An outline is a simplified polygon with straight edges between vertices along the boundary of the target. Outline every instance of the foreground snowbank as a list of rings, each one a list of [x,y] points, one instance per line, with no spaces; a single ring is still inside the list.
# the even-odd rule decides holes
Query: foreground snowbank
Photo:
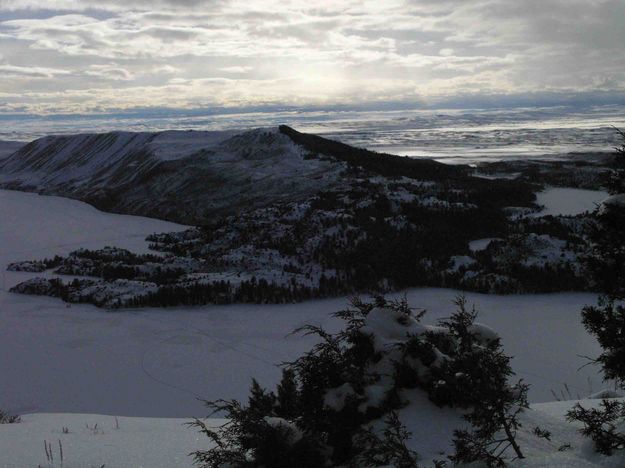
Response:
[[[134,418],[108,416],[89,414],[34,414],[22,416],[22,423],[0,425],[0,468],[45,467],[84,468],[95,467],[99,468],[132,467],[168,468],[193,466],[192,459],[187,454],[204,446],[206,442],[197,433],[183,425],[189,420],[181,419]],[[51,444],[51,449],[54,462],[49,464],[43,444],[44,440]],[[63,451],[63,462],[61,466],[59,448],[59,440]],[[215,425],[219,424],[220,420],[213,420]]]
[[[59,440],[63,446],[64,468],[84,468],[88,467],[125,468],[145,467],[156,468],[189,467],[193,466],[189,452],[208,447],[209,441],[194,430],[184,425],[190,420],[182,419],[116,417],[90,414],[31,414],[22,417],[22,423],[0,425],[0,468],[21,468],[29,466],[60,467]],[[615,468],[625,466],[625,457],[622,453],[609,458],[594,453],[590,442],[579,435],[576,426],[565,421],[565,413],[578,401],[564,401],[535,404],[522,415],[523,427],[519,434],[519,441],[527,458],[512,462],[510,466],[527,468],[560,467],[575,468],[598,467]],[[408,427],[414,433],[410,446],[421,454],[423,460],[420,466],[428,466],[428,461],[434,456],[442,458],[436,450],[449,444],[440,438],[453,432],[453,425],[457,423],[456,418],[439,418],[427,411],[432,419],[427,423]],[[51,444],[54,460],[53,464],[48,464],[43,445],[44,440]],[[550,441],[532,434],[536,426],[551,433]],[[586,407],[598,404],[600,400],[580,400],[581,404]],[[214,419],[207,421],[212,428],[222,424],[225,420]]]

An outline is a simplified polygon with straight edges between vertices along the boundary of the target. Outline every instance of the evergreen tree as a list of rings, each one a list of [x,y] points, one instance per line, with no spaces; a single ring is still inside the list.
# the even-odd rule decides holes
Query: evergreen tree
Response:
[[[213,441],[213,448],[193,454],[197,463],[204,468],[217,468],[226,464],[233,467],[332,466],[379,466],[384,465],[412,468],[417,466],[417,454],[406,445],[410,435],[395,412],[411,402],[405,400],[405,389],[419,388],[440,406],[457,406],[465,409],[474,432],[455,433],[457,451],[451,460],[461,462],[483,461],[490,465],[502,465],[511,452],[518,458],[524,457],[515,439],[518,424],[517,416],[526,406],[526,385],[509,385],[508,379],[513,373],[495,332],[474,322],[477,313],[466,310],[464,300],[458,300],[459,312],[437,326],[427,326],[419,323],[425,311],[414,311],[405,300],[391,302],[379,297],[370,302],[353,300],[353,307],[335,314],[345,322],[344,328],[334,335],[317,326],[306,326],[299,331],[319,338],[313,348],[287,367],[275,395],[253,381],[247,407],[235,401],[207,402],[212,409],[225,412],[229,422],[217,431],[209,429],[199,420],[192,423]],[[383,385],[384,394],[378,398],[379,390],[370,391]]]
[[[465,417],[473,427],[472,431],[456,430],[454,442],[456,452],[450,459],[455,463],[470,463],[483,460],[488,466],[505,466],[506,453],[510,448],[516,458],[525,458],[516,440],[516,431],[521,426],[517,416],[528,407],[527,396],[528,386],[519,381],[516,385],[511,385],[507,382],[513,374],[510,364],[510,357],[504,354],[500,339],[489,330],[482,329],[475,322],[477,315],[475,309],[467,310],[465,299],[461,297],[456,301],[457,311],[448,319],[441,323],[450,331],[446,338],[449,342],[447,350],[451,358],[439,369],[438,382],[431,391],[440,399],[441,394],[455,404],[471,408]]]
[[[595,360],[602,368],[607,378],[617,380],[621,385],[625,384],[625,309],[622,302],[625,298],[625,200],[621,201],[620,196],[625,197],[625,134],[621,133],[623,140],[623,146],[619,148],[615,158],[614,169],[611,174],[609,186],[612,197],[596,211],[596,226],[592,234],[593,252],[588,261],[589,268],[602,294],[597,305],[585,307],[582,312],[583,324],[589,332],[596,336],[604,352]]]
[[[625,307],[623,303],[625,299],[625,133],[618,131],[624,141],[622,147],[617,149],[610,177],[607,186],[612,196],[596,210],[596,225],[592,233],[593,250],[592,255],[588,260],[588,266],[601,292],[597,306],[585,306],[582,312],[582,321],[586,329],[596,337],[603,351],[593,362],[600,365],[606,379],[614,379],[621,387],[625,387]],[[611,456],[613,450],[624,448],[625,436],[622,429],[625,422],[625,403],[616,401],[604,400],[600,408],[588,410],[577,404],[568,414],[569,420],[582,422],[584,426],[581,432],[593,440],[597,451]]]
[[[288,419],[296,418],[298,410],[298,391],[295,373],[292,369],[286,368],[283,370],[281,382],[277,385],[277,401],[276,414],[281,417]]]
[[[418,454],[406,447],[405,442],[412,435],[403,425],[399,419],[396,412],[392,411],[385,421],[386,426],[380,435],[370,429],[364,431],[357,435],[355,439],[355,444],[358,448],[354,466],[365,467],[371,467],[390,466],[398,468],[418,468],[417,462]]]
[[[248,399],[248,408],[251,413],[262,415],[266,415],[271,413],[276,402],[276,398],[274,393],[267,390],[260,385],[256,379],[252,379],[252,385],[250,391],[250,395]]]
[[[589,409],[583,408],[579,403],[566,415],[569,421],[580,421],[585,426],[581,430],[582,434],[592,439],[595,445],[597,452],[607,455],[612,455],[614,451],[625,447],[625,435],[622,431],[623,422],[625,418],[625,406],[622,402],[618,401],[604,399],[599,408],[593,408]]]

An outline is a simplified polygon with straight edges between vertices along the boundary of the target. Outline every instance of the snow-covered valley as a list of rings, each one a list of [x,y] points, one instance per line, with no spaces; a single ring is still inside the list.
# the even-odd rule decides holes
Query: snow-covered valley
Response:
[[[484,165],[474,174],[472,168],[376,153],[284,127],[244,131],[202,132],[111,133],[45,137],[30,143],[0,163],[0,187],[78,198],[108,211],[159,217],[196,225],[184,232],[154,232],[148,239],[156,255],[133,249],[92,249],[80,243],[66,255],[49,258],[38,252],[16,259],[7,269],[43,273],[13,286],[12,292],[59,297],[69,303],[90,303],[103,308],[162,307],[235,303],[284,303],[370,292],[390,292],[412,287],[444,287],[484,293],[508,294],[595,290],[581,261],[591,247],[587,238],[593,223],[588,211],[605,192],[548,186],[571,181],[584,187],[598,188],[607,177],[606,158],[555,163],[522,161]],[[497,238],[482,249],[471,249],[475,240]],[[550,208],[541,211],[542,197],[548,197]],[[476,176],[482,169],[491,175]]]
[[[202,307],[106,311],[88,305],[74,304],[70,307],[60,300],[7,293],[7,289],[33,274],[2,269],[0,342],[3,349],[2,375],[11,375],[0,395],[0,407],[16,412],[48,411],[93,412],[139,416],[189,416],[202,414],[202,406],[194,398],[244,397],[251,376],[258,376],[269,385],[279,376],[278,363],[295,358],[310,346],[310,340],[288,335],[293,329],[306,323],[315,323],[333,329],[338,325],[329,315],[345,307],[349,301],[347,297],[310,301],[299,304],[206,306]],[[576,395],[584,396],[603,387],[595,368],[577,369],[586,362],[579,355],[596,355],[598,346],[580,325],[579,312],[583,305],[594,302],[594,294],[576,293],[501,296],[470,293],[466,297],[481,310],[481,320],[500,331],[507,351],[515,357],[514,367],[522,377],[533,385],[530,395],[535,402],[552,399],[551,389],[559,393],[566,383]],[[67,253],[78,245],[96,248],[111,244],[140,251],[148,250],[144,236],[155,231],[181,229],[185,227],[151,219],[103,213],[83,203],[67,199],[10,191],[0,191],[0,216],[2,220],[0,262],[2,267],[28,253],[46,256]],[[410,303],[428,310],[430,321],[449,315],[454,309],[453,300],[459,291],[448,289],[423,288],[405,291]],[[58,219],[71,212],[72,225],[59,225]]]
[[[205,442],[194,430],[180,425],[194,416],[205,416],[206,410],[197,398],[245,398],[251,377],[270,387],[279,379],[280,369],[275,365],[295,358],[312,346],[314,339],[290,335],[293,329],[309,322],[335,331],[340,324],[330,314],[347,306],[346,297],[283,305],[236,305],[183,308],[104,311],[88,305],[67,305],[57,299],[10,294],[6,289],[34,274],[4,271],[7,264],[28,255],[49,256],[66,253],[80,246],[98,248],[111,244],[141,252],[148,251],[144,236],[155,232],[183,230],[187,227],[146,218],[103,213],[86,204],[62,198],[0,190],[2,290],[0,294],[0,373],[0,409],[26,416],[21,424],[0,426],[0,441],[10,449],[0,451],[0,466],[27,466],[45,462],[45,450],[31,449],[42,441],[63,439],[67,466],[184,466],[192,464],[187,452],[203,447]],[[480,309],[480,321],[499,331],[506,352],[514,356],[513,367],[519,377],[531,384],[530,401],[539,402],[554,400],[552,392],[564,399],[584,397],[605,387],[595,367],[578,368],[587,362],[580,355],[596,355],[599,347],[580,325],[579,312],[582,306],[595,300],[594,294],[578,293],[497,296],[470,293],[466,298]],[[455,290],[426,288],[405,291],[410,304],[427,309],[428,322],[447,316],[454,311]],[[579,460],[580,451],[595,459],[573,429],[543,414],[528,412],[529,424],[537,420],[563,430],[574,445],[573,451],[555,456],[574,466],[597,466]],[[427,456],[427,447],[441,446],[425,439],[415,447]],[[533,464],[528,462],[522,466],[562,466],[548,462]],[[103,435],[88,428],[98,423]],[[114,415],[119,417],[120,430],[115,430]],[[155,448],[161,437],[171,441]],[[143,444],[147,434],[154,446]],[[62,427],[68,427],[71,434],[62,434]],[[546,450],[539,442],[536,453]],[[71,222],[58,223],[61,217]],[[95,413],[108,416],[84,416]],[[416,433],[420,427],[408,428]],[[30,413],[63,413],[52,415]]]

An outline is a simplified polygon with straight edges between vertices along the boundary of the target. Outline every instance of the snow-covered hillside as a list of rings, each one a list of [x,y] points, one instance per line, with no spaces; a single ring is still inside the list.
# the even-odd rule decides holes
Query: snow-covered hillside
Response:
[[[376,153],[282,127],[242,132],[204,132],[116,133],[46,137],[29,144],[0,164],[0,186],[78,198],[107,211],[139,214],[191,223],[199,227],[180,235],[159,234],[150,238],[153,247],[169,256],[162,263],[128,254],[114,258],[78,249],[69,258],[43,262],[41,257],[23,257],[24,263],[10,265],[12,270],[38,270],[88,277],[68,285],[58,281],[39,280],[21,285],[14,291],[29,294],[48,294],[73,302],[88,302],[105,307],[133,307],[189,305],[236,302],[287,302],[366,291],[385,291],[414,286],[450,286],[482,292],[511,293],[592,289],[577,268],[577,254],[585,249],[583,228],[574,234],[562,220],[532,221],[532,226],[521,225],[520,217],[537,209],[534,193],[539,187],[524,182],[475,178],[466,167],[450,166],[426,159],[415,159]],[[536,266],[530,263],[515,272],[504,262],[493,261],[494,249],[460,265],[454,259],[468,256],[468,242],[478,238],[519,236],[531,231],[539,235],[557,231],[560,247],[575,245],[575,252],[568,250],[556,261]],[[533,246],[505,244],[499,247],[531,258]]]
[[[114,132],[105,134],[87,134],[68,136],[48,136],[29,143],[0,163],[0,185],[4,187],[65,196],[82,200],[111,211],[151,216],[187,222],[197,221],[213,213],[222,211],[235,212],[243,207],[258,206],[285,199],[290,200],[315,193],[319,190],[337,183],[342,164],[316,158],[306,158],[307,151],[274,128],[237,132],[200,132],[170,131],[151,133]]]
[[[24,142],[10,141],[0,141],[0,161],[1,161],[14,153],[24,146]]]

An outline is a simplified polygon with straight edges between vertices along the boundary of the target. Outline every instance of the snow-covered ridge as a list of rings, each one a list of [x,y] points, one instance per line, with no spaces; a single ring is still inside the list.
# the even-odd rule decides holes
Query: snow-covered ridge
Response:
[[[336,182],[343,164],[306,156],[306,151],[276,129],[253,129],[245,132],[227,131],[214,132],[176,131],[134,133],[124,132],[44,137],[27,144],[0,162],[0,187],[40,192],[77,198],[107,210],[135,214],[141,214],[187,222],[193,222],[208,214],[226,209],[234,211],[243,206],[267,204],[281,199],[309,195]]]
[[[1,161],[12,154],[19,150],[24,144],[23,142],[11,141],[6,141],[0,140],[0,161]]]

